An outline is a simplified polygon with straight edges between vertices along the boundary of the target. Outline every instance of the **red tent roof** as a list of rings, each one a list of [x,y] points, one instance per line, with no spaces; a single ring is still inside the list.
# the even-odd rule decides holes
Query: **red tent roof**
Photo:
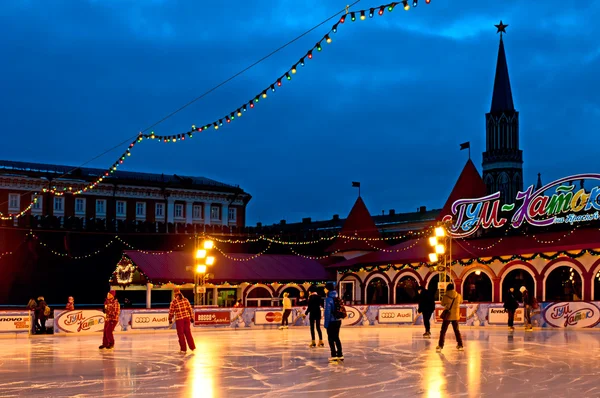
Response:
[[[465,165],[442,210],[438,216],[438,220],[440,220],[446,215],[451,214],[451,205],[457,200],[465,198],[477,198],[485,196],[487,193],[487,188],[481,176],[470,158]]]
[[[453,239],[452,244],[452,258],[458,260],[541,253],[548,253],[587,249],[600,249],[600,229],[594,228],[577,230],[570,234],[564,232],[555,232],[536,235],[524,235],[499,238],[469,239]],[[428,255],[431,251],[427,237],[404,242],[389,248],[386,252],[382,251],[368,254],[329,266],[329,268],[347,268],[365,265],[371,265],[394,264],[398,265],[428,262]]]
[[[217,283],[228,282],[232,283],[251,282],[293,282],[326,281],[330,279],[330,274],[318,261],[291,255],[264,255],[258,256],[251,254],[231,254],[226,257],[215,252],[215,265],[210,267],[209,272],[215,275],[209,281]],[[127,250],[123,253],[154,283],[166,283],[170,282],[179,284],[193,282],[193,273],[186,270],[186,266],[193,265],[193,255],[188,252],[175,252],[159,254],[161,252],[141,252],[134,250]]]
[[[338,237],[335,241],[326,251],[329,252],[368,251],[373,251],[386,246],[384,242],[376,239],[380,239],[381,235],[364,202],[360,196],[359,196],[349,214],[339,234],[348,237],[372,238],[376,240],[368,241]]]

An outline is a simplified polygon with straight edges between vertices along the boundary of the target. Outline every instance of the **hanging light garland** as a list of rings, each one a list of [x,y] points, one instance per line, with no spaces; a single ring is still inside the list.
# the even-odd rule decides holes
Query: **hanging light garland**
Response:
[[[232,256],[226,253],[216,245],[214,246],[225,258],[238,262],[245,262],[253,260],[261,256],[267,252],[271,247],[272,243],[269,242],[267,246],[264,250],[249,257],[245,257],[243,258]]]
[[[49,193],[59,196],[67,194],[79,195],[96,188],[104,179],[108,178],[131,156],[131,152],[136,144],[141,143],[145,138],[162,143],[174,143],[191,139],[195,133],[201,133],[210,130],[216,130],[240,118],[248,111],[255,108],[262,101],[266,100],[269,94],[274,92],[286,82],[291,81],[293,76],[303,67],[312,60],[314,56],[322,51],[325,44],[331,44],[333,35],[337,33],[339,28],[345,24],[348,12],[347,8],[347,13],[340,18],[321,39],[284,73],[250,99],[237,107],[230,112],[217,119],[201,125],[192,125],[187,132],[171,135],[160,135],[152,131],[148,133],[140,132],[135,140],[131,143],[127,149],[102,175],[86,185],[72,185],[63,187],[51,186],[42,190],[43,193]],[[34,192],[34,199],[26,209],[18,213],[0,214],[1,219],[5,220],[21,217],[27,213],[36,202],[39,192]],[[386,9],[391,13],[398,4],[402,4],[405,11],[410,9],[408,0],[404,0],[400,2],[394,2],[378,7],[380,16],[384,14]],[[349,13],[351,21],[356,21],[356,15],[360,15],[360,20],[366,20],[365,14],[368,12],[371,19],[376,8],[371,8]],[[412,0],[413,7],[417,7],[418,1]],[[425,0],[428,5],[430,0]]]

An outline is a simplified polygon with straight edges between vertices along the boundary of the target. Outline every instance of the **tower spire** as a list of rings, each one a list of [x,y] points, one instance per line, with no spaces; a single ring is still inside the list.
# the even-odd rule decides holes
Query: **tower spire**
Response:
[[[501,20],[499,25],[495,25],[500,36],[499,49],[498,53],[495,78],[490,113],[498,112],[515,111],[514,107],[506,57],[503,41],[502,34],[507,32],[505,30],[508,25],[504,25]]]

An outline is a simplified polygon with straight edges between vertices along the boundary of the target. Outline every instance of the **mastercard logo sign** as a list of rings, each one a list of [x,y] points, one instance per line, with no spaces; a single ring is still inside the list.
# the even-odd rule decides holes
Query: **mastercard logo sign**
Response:
[[[268,312],[265,316],[265,320],[268,322],[274,322],[278,323],[282,321],[282,314],[279,312]]]

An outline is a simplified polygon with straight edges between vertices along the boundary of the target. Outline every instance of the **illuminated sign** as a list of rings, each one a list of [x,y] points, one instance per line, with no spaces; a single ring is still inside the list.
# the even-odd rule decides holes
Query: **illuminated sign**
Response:
[[[480,229],[501,228],[509,222],[508,218],[502,216],[502,212],[513,214],[509,224],[514,228],[520,228],[525,222],[530,225],[538,227],[548,226],[554,224],[571,224],[600,220],[600,187],[595,187],[588,193],[584,188],[576,190],[574,182],[585,180],[600,180],[600,174],[581,174],[559,179],[536,190],[533,185],[526,190],[517,194],[516,203],[500,205],[501,192],[479,198],[458,200],[453,203],[451,209],[451,214],[444,216],[443,221],[453,223],[449,232],[455,237],[468,237]],[[555,190],[550,196],[546,195],[547,191]]]

